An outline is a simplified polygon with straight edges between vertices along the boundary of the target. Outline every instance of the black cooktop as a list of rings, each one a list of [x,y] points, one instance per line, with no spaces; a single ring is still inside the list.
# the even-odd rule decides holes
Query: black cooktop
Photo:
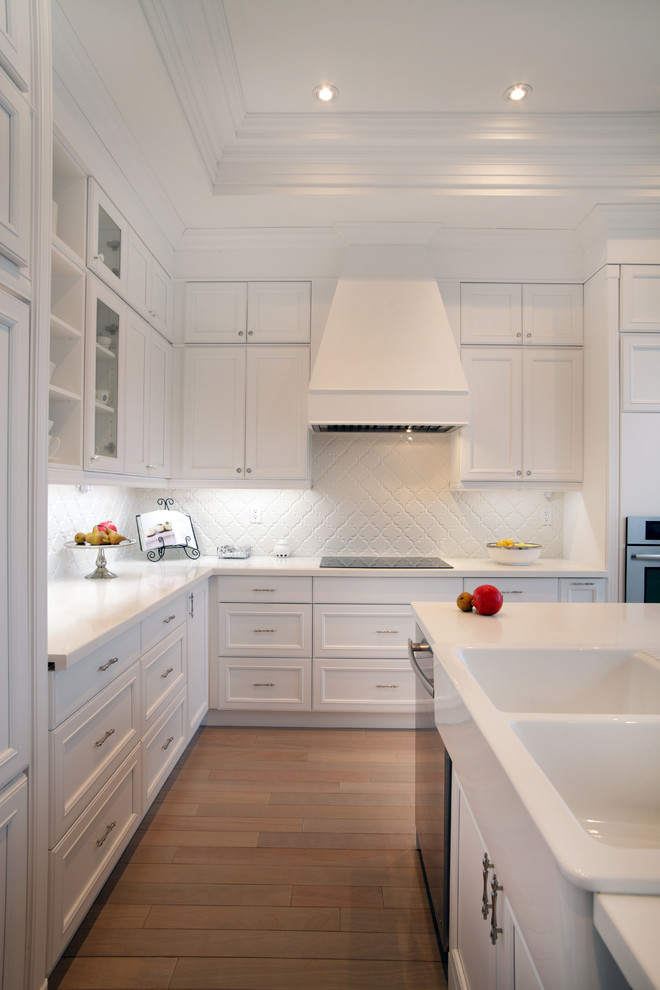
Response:
[[[320,564],[321,568],[390,569],[427,569],[452,568],[452,565],[438,557],[432,557],[356,556],[322,556]]]

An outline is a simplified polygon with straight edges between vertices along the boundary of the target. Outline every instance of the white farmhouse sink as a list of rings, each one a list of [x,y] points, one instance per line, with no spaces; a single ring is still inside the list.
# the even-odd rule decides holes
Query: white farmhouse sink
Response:
[[[517,648],[469,648],[457,650],[456,654],[474,677],[495,707],[506,712],[582,714],[660,715],[660,658],[658,654],[634,652],[629,649],[589,648],[568,649],[556,648]]]
[[[610,846],[631,849],[660,849],[660,721],[629,721],[588,722],[557,720],[536,721],[521,720],[511,723],[512,729],[588,835]]]

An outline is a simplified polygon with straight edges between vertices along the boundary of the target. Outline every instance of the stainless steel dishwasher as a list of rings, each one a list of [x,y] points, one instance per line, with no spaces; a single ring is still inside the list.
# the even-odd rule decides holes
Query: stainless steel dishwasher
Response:
[[[415,818],[417,841],[445,972],[447,967],[449,924],[449,874],[451,795],[451,761],[435,723],[434,704],[434,659],[432,650],[417,627],[416,643],[409,639],[408,647],[410,662],[416,677],[415,722]]]

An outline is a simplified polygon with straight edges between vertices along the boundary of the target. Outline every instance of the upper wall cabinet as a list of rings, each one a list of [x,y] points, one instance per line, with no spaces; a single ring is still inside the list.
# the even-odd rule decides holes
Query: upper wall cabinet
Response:
[[[61,252],[72,254],[77,264],[84,266],[86,254],[87,188],[87,175],[55,138],[53,144],[52,209],[52,229],[53,241]]]
[[[4,72],[0,71],[0,253],[20,267],[28,267],[30,244],[31,160],[31,108],[15,84]],[[7,5],[0,2],[0,12]]]
[[[639,332],[644,331],[660,331],[660,265],[624,265],[621,269],[620,292],[620,330],[625,331]]]
[[[123,446],[125,409],[124,405],[126,356],[126,333],[127,313],[125,304],[101,282],[90,277],[88,282],[85,387],[85,452],[83,465],[85,469],[120,473],[124,471],[124,451]]]
[[[186,284],[184,340],[190,343],[306,343],[310,341],[311,314],[311,284],[307,282],[190,282]]]
[[[30,8],[26,0],[3,0],[0,4],[0,68],[4,69],[12,79],[19,89],[25,92],[29,90],[30,66]]]
[[[129,232],[128,249],[128,302],[157,329],[170,339],[172,330],[173,310],[172,281],[160,264],[132,228]]]
[[[128,283],[127,258],[128,252],[128,223],[94,180],[90,177],[88,195],[88,219],[87,266],[115,291],[126,299]]]
[[[583,291],[581,285],[567,284],[463,283],[461,287],[461,344],[536,345],[540,346],[581,345],[583,340]]]

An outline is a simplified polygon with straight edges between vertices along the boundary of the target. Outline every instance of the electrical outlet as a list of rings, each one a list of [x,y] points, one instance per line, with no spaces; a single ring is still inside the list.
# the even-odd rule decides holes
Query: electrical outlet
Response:
[[[249,517],[251,523],[261,523],[262,514],[261,505],[257,503],[255,503],[250,506]]]
[[[549,506],[545,506],[542,511],[542,519],[543,525],[552,525],[552,508]]]

